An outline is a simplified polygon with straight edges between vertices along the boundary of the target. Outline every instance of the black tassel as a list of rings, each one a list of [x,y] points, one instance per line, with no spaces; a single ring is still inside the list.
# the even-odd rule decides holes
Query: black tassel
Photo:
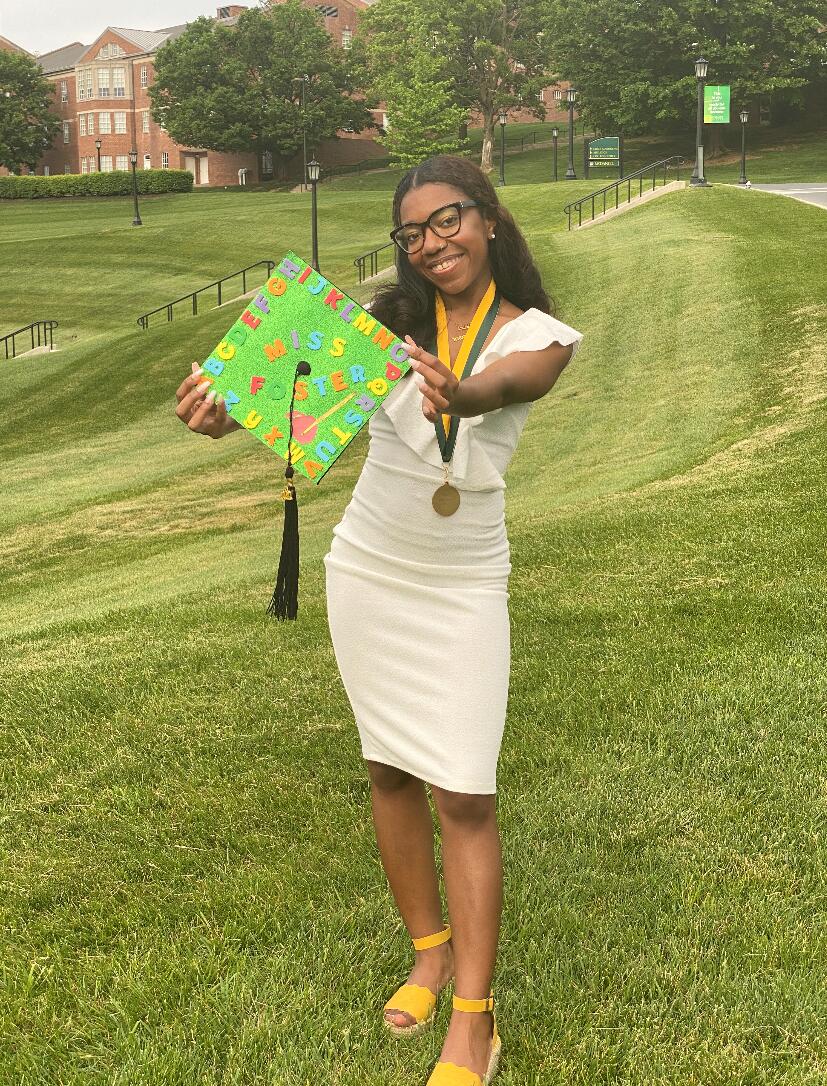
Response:
[[[293,482],[294,470],[292,463],[293,416],[295,394],[295,383],[299,375],[306,376],[311,373],[311,367],[305,360],[297,363],[289,412],[290,426],[288,442],[288,462],[285,471],[285,484],[281,496],[284,503],[284,521],[281,551],[276,584],[266,613],[280,620],[296,620],[298,607],[299,558],[298,504],[296,488]]]
[[[294,471],[289,463],[285,473],[286,479],[285,486],[281,496],[284,502],[284,523],[280,558],[275,588],[267,611],[268,615],[275,615],[279,620],[296,619],[298,607],[299,556],[298,506],[296,489],[292,479]]]

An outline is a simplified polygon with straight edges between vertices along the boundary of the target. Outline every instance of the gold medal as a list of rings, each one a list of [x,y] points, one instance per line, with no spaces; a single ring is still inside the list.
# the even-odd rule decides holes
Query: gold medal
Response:
[[[432,504],[435,511],[442,516],[451,516],[456,512],[460,504],[460,495],[458,490],[450,484],[446,482],[439,487],[434,493],[432,500]]]

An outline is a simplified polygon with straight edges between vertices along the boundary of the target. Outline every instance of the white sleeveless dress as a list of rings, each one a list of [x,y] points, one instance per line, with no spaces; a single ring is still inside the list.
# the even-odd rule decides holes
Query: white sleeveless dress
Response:
[[[416,373],[402,380],[369,422],[370,444],[363,468],[325,559],[328,617],[337,664],[355,716],[364,758],[403,769],[426,782],[451,791],[479,794],[496,793],[496,770],[506,714],[510,665],[510,638],[507,585],[511,567],[504,517],[504,476],[532,404],[514,404],[473,418],[461,419],[449,475],[462,497],[456,514],[444,518],[434,511],[430,499],[445,477],[434,427],[423,415]],[[582,334],[534,308],[500,328],[474,365],[472,375],[513,351],[537,351],[555,342],[578,348]]]

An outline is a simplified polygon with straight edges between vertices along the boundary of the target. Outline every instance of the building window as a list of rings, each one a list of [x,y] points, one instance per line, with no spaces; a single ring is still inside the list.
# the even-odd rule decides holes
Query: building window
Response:
[[[64,144],[68,144],[70,141],[70,129],[69,122],[65,121],[63,123],[63,140]]]
[[[126,112],[122,111],[116,111],[114,114],[114,132],[117,134],[126,134],[127,129],[126,124]]]
[[[81,173],[86,175],[89,171],[86,157],[81,158]]]
[[[539,93],[538,91],[537,97],[539,102],[544,103],[545,99],[544,98],[544,92],[542,89]]]
[[[113,96],[118,97],[125,97],[125,69],[121,67],[112,69],[113,85]]]
[[[148,110],[143,112],[142,117],[142,131],[147,134],[150,130],[150,114]]]
[[[273,175],[273,157],[272,152],[268,150],[262,153],[261,158],[261,170],[263,176],[270,177]]]
[[[64,174],[70,174],[71,172],[71,167],[69,163],[65,163],[64,166]]]
[[[100,159],[101,167],[100,166],[101,172],[112,172],[113,168],[113,161],[112,156],[102,155]]]
[[[142,88],[146,88],[148,85],[148,70],[146,66],[142,66],[140,73],[140,84]]]
[[[61,94],[61,102],[64,103],[68,102],[68,88],[66,80],[62,80],[60,84]]]
[[[127,155],[118,155],[116,158],[115,168],[120,171],[127,171],[129,168],[129,160]]]
[[[338,9],[335,5],[323,4],[315,4],[316,10],[320,12],[325,18],[334,18],[338,17]]]
[[[95,113],[89,113],[87,117],[87,129],[90,136],[95,134]]]
[[[143,162],[143,166],[145,170],[147,169],[151,169],[151,155],[147,153],[148,154],[144,154]]]
[[[99,134],[111,134],[111,114],[103,112],[98,114]]]
[[[85,84],[86,88],[86,95],[87,101],[93,97],[93,71],[90,67],[86,72]]]
[[[50,168],[48,165],[44,165],[43,170],[43,176],[49,176],[50,174]]]
[[[97,76],[98,86],[98,97],[110,97],[110,70],[108,69],[102,68],[98,70]]]
[[[342,48],[345,50],[350,50],[352,45],[352,30],[347,27],[342,30]]]
[[[82,113],[78,114],[79,132],[79,136],[86,136],[87,132],[86,121],[86,114]]]
[[[161,155],[161,169],[169,169],[169,154],[167,151],[163,151]]]

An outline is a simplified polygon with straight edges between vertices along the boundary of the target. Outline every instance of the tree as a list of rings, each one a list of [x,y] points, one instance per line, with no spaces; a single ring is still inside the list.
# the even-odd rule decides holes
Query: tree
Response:
[[[395,119],[390,105],[401,81],[398,73],[427,71],[426,86],[449,107],[466,114],[477,111],[483,123],[482,169],[491,170],[495,122],[499,110],[521,106],[541,117],[546,113],[537,96],[549,80],[543,44],[541,14],[545,8],[544,0],[455,0],[450,7],[441,0],[381,0],[361,17],[358,34],[361,41],[370,92],[388,102],[391,129]],[[423,107],[419,130],[421,142],[427,142],[427,115]]]
[[[772,101],[798,95],[818,75],[827,59],[827,35],[818,31],[823,19],[823,0],[746,0],[669,0],[553,0],[549,8],[548,35],[553,44],[553,60],[563,78],[573,81],[580,91],[581,114],[596,131],[618,130],[628,135],[693,129],[696,86],[693,61],[701,54],[708,60],[710,81],[731,86],[733,107],[738,109],[766,96]],[[713,126],[713,137],[720,135],[720,126]]]
[[[24,166],[34,169],[37,163],[49,148],[60,128],[60,120],[52,111],[53,99],[53,87],[45,77],[35,59],[20,53],[0,50],[0,164],[13,172]]]
[[[156,57],[156,78],[150,89],[154,116],[178,143],[228,152],[271,152],[275,163],[282,165],[302,148],[303,120],[309,149],[349,125],[361,130],[372,123],[363,103],[351,96],[353,89],[347,54],[331,41],[318,14],[305,9],[295,0],[266,9],[249,9],[229,28],[204,17],[195,20],[182,35],[160,48]],[[296,81],[307,74],[303,118]]]

